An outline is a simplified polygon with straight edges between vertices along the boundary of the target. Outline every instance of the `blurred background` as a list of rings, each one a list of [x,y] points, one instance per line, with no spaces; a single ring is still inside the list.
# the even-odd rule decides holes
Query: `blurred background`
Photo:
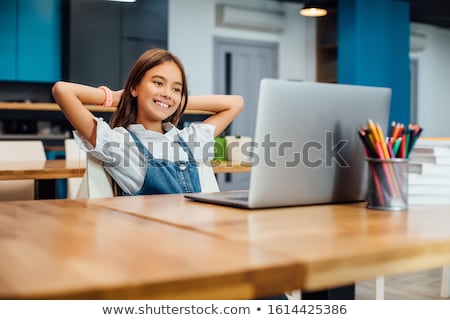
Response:
[[[121,88],[135,59],[144,51],[155,46],[168,49],[181,58],[184,63],[188,77],[190,94],[231,93],[243,95],[246,101],[246,109],[231,126],[229,133],[252,137],[254,129],[259,82],[262,77],[280,78],[301,81],[317,81],[393,87],[391,120],[406,122],[418,122],[424,129],[423,136],[450,136],[450,127],[447,123],[450,113],[450,1],[416,0],[361,0],[317,1],[328,10],[328,15],[319,18],[301,16],[298,12],[311,1],[279,0],[138,0],[131,2],[100,0],[1,0],[0,5],[0,101],[41,102],[52,102],[50,88],[54,82],[61,79],[89,84],[95,86],[106,85],[114,89]],[[35,133],[44,130],[64,135],[71,129],[62,116],[53,113],[10,111],[0,110],[0,138],[7,132],[20,132]]]

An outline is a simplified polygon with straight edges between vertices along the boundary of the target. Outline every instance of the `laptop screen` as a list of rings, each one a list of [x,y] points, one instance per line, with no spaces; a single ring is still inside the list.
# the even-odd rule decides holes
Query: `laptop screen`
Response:
[[[388,121],[392,89],[386,88],[309,82],[301,82],[273,79],[262,79],[260,86],[255,135],[253,146],[253,164],[250,181],[249,207],[257,207],[346,202],[365,200],[367,174],[364,149],[357,134],[360,127],[370,119],[380,124],[385,131]]]

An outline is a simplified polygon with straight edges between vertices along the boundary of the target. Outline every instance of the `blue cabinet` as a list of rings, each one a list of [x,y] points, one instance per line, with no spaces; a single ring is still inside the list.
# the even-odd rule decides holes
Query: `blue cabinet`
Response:
[[[17,34],[17,25],[16,0],[4,0],[0,2],[0,42],[1,46],[0,55],[0,80],[16,80],[16,73],[17,57],[16,53],[17,41],[16,42]]]
[[[0,39],[2,46],[0,53],[0,80],[48,82],[55,81],[61,78],[61,0],[2,0],[0,4]]]

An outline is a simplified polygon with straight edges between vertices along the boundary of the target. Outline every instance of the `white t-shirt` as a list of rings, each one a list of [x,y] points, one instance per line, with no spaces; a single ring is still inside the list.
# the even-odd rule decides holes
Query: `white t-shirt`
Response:
[[[89,153],[103,162],[103,166],[124,192],[129,193],[134,193],[140,190],[144,182],[146,170],[146,164],[133,139],[126,129],[122,127],[112,128],[101,118],[96,118],[97,122],[97,139],[95,148],[74,130],[74,137],[81,149]],[[175,140],[178,135],[188,144],[194,157],[197,162],[203,161],[204,163],[209,165],[214,156],[214,135],[215,125],[200,123],[193,123],[184,129],[180,130],[170,123],[163,124],[164,134],[145,129],[141,124],[134,124],[129,126],[128,130],[134,133],[156,159],[164,159],[172,161],[188,161],[188,155]]]

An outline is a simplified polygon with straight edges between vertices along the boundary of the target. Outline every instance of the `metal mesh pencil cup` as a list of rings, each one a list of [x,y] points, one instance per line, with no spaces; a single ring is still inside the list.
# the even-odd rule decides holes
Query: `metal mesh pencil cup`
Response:
[[[367,195],[367,207],[373,209],[395,211],[408,210],[408,170],[409,160],[405,158],[382,159],[374,158],[367,158],[369,173]]]

